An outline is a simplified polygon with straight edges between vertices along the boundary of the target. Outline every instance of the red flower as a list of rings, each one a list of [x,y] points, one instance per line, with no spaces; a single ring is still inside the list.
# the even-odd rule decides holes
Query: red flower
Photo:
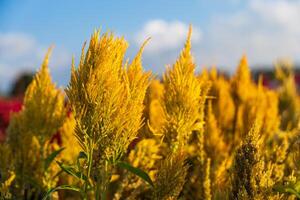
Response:
[[[9,99],[11,100],[0,99],[0,142],[2,142],[4,140],[5,136],[5,131],[7,128],[9,124],[10,118],[11,113],[20,111],[22,107],[22,101],[21,101],[17,99]]]

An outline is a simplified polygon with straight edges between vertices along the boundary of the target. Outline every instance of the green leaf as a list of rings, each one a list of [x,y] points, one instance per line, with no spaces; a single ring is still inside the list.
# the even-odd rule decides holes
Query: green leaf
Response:
[[[50,165],[53,161],[65,148],[63,148],[65,147],[61,148],[53,152],[45,159],[44,168],[46,170],[48,169]]]
[[[275,190],[281,193],[293,194],[298,198],[300,198],[300,193],[295,190],[295,189],[290,186],[277,186],[276,185]]]
[[[76,170],[74,167],[65,165],[62,163],[57,161],[58,164],[62,170],[76,178],[81,179],[85,181],[87,181],[87,177],[81,172],[77,171]]]
[[[57,191],[60,190],[69,190],[76,191],[82,194],[82,192],[80,188],[74,186],[68,185],[63,185],[56,187],[48,190],[47,192],[43,198],[43,200],[47,200],[47,198],[51,197],[51,195],[52,193]]]
[[[300,192],[300,181],[299,181],[295,183],[293,187],[299,194]]]
[[[118,166],[121,168],[125,169],[136,175],[141,178],[153,187],[154,186],[153,182],[147,173],[140,169],[132,166],[128,163],[124,162],[118,162],[117,165]]]

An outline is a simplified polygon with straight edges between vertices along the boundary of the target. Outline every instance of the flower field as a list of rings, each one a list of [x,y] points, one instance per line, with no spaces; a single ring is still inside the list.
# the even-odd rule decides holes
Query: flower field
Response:
[[[288,63],[280,62],[274,68],[279,86],[272,90],[263,86],[261,77],[256,84],[252,79],[246,56],[242,57],[235,73],[230,77],[220,74],[215,68],[195,73],[196,64],[191,54],[191,36],[192,32],[191,27],[183,48],[174,64],[167,67],[161,79],[142,69],[142,55],[144,47],[152,41],[146,40],[133,59],[128,60],[124,59],[128,44],[125,40],[110,33],[100,34],[99,30],[93,33],[89,43],[83,45],[82,54],[77,66],[73,59],[70,82],[63,92],[51,80],[48,67],[51,49],[47,54],[41,67],[26,91],[21,111],[11,114],[4,142],[0,143],[0,199],[22,199],[26,200],[49,199],[93,199],[98,200],[115,199],[192,200],[196,199],[215,200],[290,200],[300,198],[300,115],[300,103],[292,67]]]

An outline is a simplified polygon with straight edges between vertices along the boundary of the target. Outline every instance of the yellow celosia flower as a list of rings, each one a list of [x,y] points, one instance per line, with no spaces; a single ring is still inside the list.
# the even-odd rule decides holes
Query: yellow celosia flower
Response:
[[[206,152],[210,158],[212,158],[212,163],[217,163],[227,157],[228,149],[228,148],[224,142],[223,137],[219,128],[215,117],[212,110],[212,102],[208,100],[208,105],[206,117],[205,132],[204,136],[205,144],[205,148]]]
[[[8,142],[12,151],[15,156],[15,160],[12,164],[16,174],[16,185],[15,197],[22,196],[23,192],[28,192],[31,197],[35,198],[43,193],[47,189],[56,186],[58,179],[56,178],[53,179],[52,175],[58,172],[57,167],[45,169],[45,160],[53,151],[53,142],[51,145],[50,140],[60,127],[63,124],[66,113],[64,106],[64,97],[61,91],[57,90],[51,80],[48,68],[48,59],[50,54],[49,50],[41,68],[37,73],[25,93],[24,105],[19,113],[13,115],[8,130]],[[32,185],[32,183],[38,184],[41,188],[26,189],[28,188],[27,184]]]
[[[106,188],[111,178],[111,169],[121,158],[127,150],[128,146],[135,138],[142,124],[142,116],[144,107],[143,103],[150,75],[151,74],[143,72],[141,61],[141,56],[145,43],[141,48],[137,55],[130,64],[123,63],[127,45],[126,41],[122,38],[115,37],[111,34],[105,34],[100,37],[100,32],[96,31],[91,38],[87,52],[85,54],[83,49],[82,56],[78,67],[76,70],[73,62],[71,79],[68,87],[66,91],[75,114],[76,124],[75,134],[84,152],[86,153],[88,161],[86,177],[93,177],[92,182],[96,190],[101,190],[101,193],[105,193]],[[99,191],[94,193],[99,196]]]
[[[231,93],[231,87],[230,83],[224,76],[220,75],[217,74],[217,71],[211,71],[209,76],[212,84],[211,89],[208,94],[213,97],[212,104],[213,111],[216,119],[217,119],[218,125],[222,132],[224,132],[224,138],[228,144],[232,139],[232,135],[235,111],[235,108],[234,99]]]
[[[167,68],[166,72],[163,77],[164,93],[161,104],[163,106],[166,118],[165,123],[161,129],[157,131],[157,134],[161,134],[161,136],[165,137],[167,143],[174,146],[173,148],[183,147],[186,143],[187,144],[192,133],[192,131],[199,130],[203,127],[203,120],[200,112],[204,109],[204,99],[207,97],[203,93],[208,86],[202,85],[195,75],[195,65],[190,51],[191,49],[191,27],[189,33],[185,46],[176,62],[172,68]]]
[[[166,118],[163,107],[162,106],[161,101],[163,97],[164,92],[164,88],[163,84],[159,82],[160,81],[153,79],[150,83],[145,99],[145,120],[147,120],[147,125],[146,129],[143,130],[143,134],[145,134],[149,131],[153,133],[155,133],[161,129],[165,123]]]
[[[114,38],[114,36],[106,34],[99,38],[99,32],[95,32],[92,36],[88,50],[86,54],[83,53],[78,69],[73,68],[71,80],[68,88],[66,91],[74,110],[77,123],[76,133],[84,150],[91,149],[97,151],[95,158],[100,159],[100,157],[105,160],[116,159],[125,151],[130,142],[134,139],[141,124],[141,116],[143,108],[143,100],[148,82],[149,74],[143,74],[140,61],[141,53],[139,53],[132,63],[127,68],[122,64],[127,44],[122,38]]]
[[[255,184],[252,180],[255,179],[255,167],[259,166],[260,161],[261,157],[259,150],[260,141],[260,122],[256,122],[253,127],[248,134],[246,139],[241,146],[237,151],[235,158],[234,169],[234,176],[232,185],[233,189],[232,188],[231,198],[236,199],[245,199],[245,196],[252,200],[256,193],[256,185],[252,185]],[[262,168],[258,170],[263,170]]]
[[[296,128],[299,126],[300,113],[300,101],[297,90],[297,87],[294,79],[295,77],[292,66],[292,64],[286,61],[281,61],[276,64],[276,69],[275,73],[276,77],[280,82],[280,87],[278,88],[279,100],[279,107],[281,115],[282,115],[281,120],[281,127],[284,129],[293,130],[291,129]]]
[[[155,180],[154,187],[153,199],[158,200],[170,200],[177,199],[184,185],[188,167],[185,162],[185,155],[181,152],[175,152],[177,153],[173,153],[166,158],[160,165],[157,172]]]
[[[237,100],[242,101],[246,100],[252,96],[253,95],[254,84],[252,83],[250,70],[248,64],[247,57],[244,55],[241,60],[236,72],[232,79],[232,90],[236,99]]]
[[[22,112],[22,115],[24,115],[24,123],[27,123],[27,129],[41,141],[45,140],[50,139],[53,135],[63,123],[66,113],[64,106],[64,97],[61,91],[57,90],[51,80],[48,67],[49,57],[51,52],[50,49],[45,58],[41,68],[34,78],[34,79],[26,91],[24,100],[24,104]]]

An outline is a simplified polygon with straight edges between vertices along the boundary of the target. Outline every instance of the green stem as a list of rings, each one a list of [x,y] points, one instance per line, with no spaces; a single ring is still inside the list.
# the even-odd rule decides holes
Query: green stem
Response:
[[[111,165],[107,162],[105,162],[105,165],[103,169],[99,171],[99,178],[96,184],[95,197],[96,200],[106,200],[107,198],[107,193],[108,187],[110,180],[111,176],[109,170],[109,165]]]
[[[89,196],[87,195],[88,193],[88,182],[90,179],[92,165],[93,163],[92,164],[93,156],[93,141],[90,141],[88,151],[88,162],[87,175],[87,179],[84,185],[84,191],[86,196]]]
[[[96,200],[99,200],[100,196],[99,189],[99,185],[97,182],[96,186],[95,197]]]
[[[107,191],[108,181],[109,181],[108,178],[108,162],[105,162],[105,165],[102,179],[101,182],[102,180],[101,189],[101,200],[106,200]]]
[[[88,168],[87,177],[89,180],[91,172],[92,164],[93,150],[91,149],[89,153]]]

